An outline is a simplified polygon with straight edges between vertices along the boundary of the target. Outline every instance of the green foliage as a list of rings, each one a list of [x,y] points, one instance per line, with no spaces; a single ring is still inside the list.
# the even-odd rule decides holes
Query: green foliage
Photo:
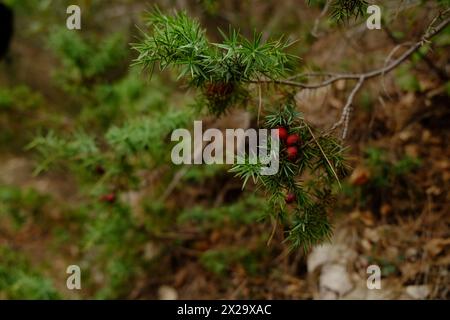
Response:
[[[348,20],[353,17],[356,19],[360,16],[364,16],[368,3],[364,0],[334,0],[331,5],[332,11],[331,15],[334,20],[339,21],[343,21]]]
[[[245,39],[238,31],[230,29],[228,35],[222,32],[223,43],[210,43],[207,39],[204,31],[196,20],[190,18],[183,11],[172,15],[164,15],[157,9],[148,17],[148,23],[151,28],[151,34],[144,34],[142,41],[133,45],[134,49],[138,51],[139,55],[135,63],[153,71],[157,63],[162,71],[168,67],[176,67],[180,70],[178,78],[188,78],[190,85],[201,89],[208,103],[209,111],[220,116],[228,106],[245,99],[246,93],[243,84],[262,77],[273,79],[285,74],[288,69],[288,64],[292,57],[283,51],[290,45],[281,39],[276,41],[262,41],[262,34],[255,34],[252,40]]]
[[[120,154],[131,154],[144,151],[148,151],[151,155],[156,155],[165,150],[165,154],[171,154],[166,150],[167,143],[167,136],[176,128],[186,127],[192,118],[192,113],[183,111],[169,110],[166,112],[154,115],[150,118],[138,119],[134,119],[121,127],[112,127],[106,134],[106,141]]]
[[[373,264],[379,265],[381,270],[381,274],[383,277],[387,277],[400,271],[397,265],[402,262],[401,261],[400,257],[398,257],[393,261],[391,261],[385,258],[381,257],[375,257],[369,256],[368,258],[367,256],[368,262],[368,263]]]
[[[10,88],[0,88],[0,111],[7,111],[24,112],[35,109],[42,103],[42,97],[35,92],[31,91],[28,87],[24,86],[18,86]]]
[[[79,116],[79,121],[88,127],[92,127],[100,131],[100,129],[109,130],[112,124],[122,124],[126,121],[134,121],[133,117],[151,116],[160,111],[167,111],[167,104],[170,103],[171,93],[169,83],[162,84],[159,78],[154,77],[152,86],[148,86],[144,81],[136,68],[132,68],[126,76],[111,83],[101,82],[86,90],[86,94],[73,96],[74,98],[82,103],[83,107]]]
[[[131,212],[129,207],[120,201],[113,205],[93,203],[86,208],[88,213],[85,220],[84,233],[82,239],[82,247],[88,252],[95,252],[94,258],[90,260],[91,268],[101,270],[107,284],[100,290],[96,294],[96,298],[101,299],[120,297],[124,293],[128,292],[130,281],[136,274],[143,262],[140,250],[143,243],[146,238],[142,231],[133,219]],[[87,281],[93,281],[89,277]]]
[[[409,202],[413,202],[421,197],[420,190],[417,190],[411,180],[413,174],[423,164],[420,159],[401,154],[397,155],[396,153],[383,148],[373,147],[368,147],[364,152],[364,160],[362,165],[367,175],[367,181],[360,185],[352,185],[348,183],[343,183],[343,194],[350,199],[352,204],[363,207],[376,203],[371,209],[372,211],[376,207],[382,197],[387,204],[395,200],[394,197],[400,197],[405,196],[410,197]],[[398,194],[398,190],[403,190],[398,187],[407,184],[412,186],[407,195]]]
[[[448,82],[445,84],[445,88],[447,96],[450,96],[450,82]]]
[[[407,174],[416,169],[420,167],[422,163],[419,158],[413,158],[409,156],[405,156],[405,157],[397,161],[394,165],[392,169],[393,173],[397,176],[401,176]]]
[[[366,0],[332,0],[330,5],[331,9],[331,18],[336,21],[340,22],[347,21],[352,18],[356,19],[360,16],[364,16],[368,3]],[[308,0],[308,3],[311,4],[315,3],[316,4],[323,1],[312,0]]]
[[[216,165],[212,166],[193,166],[189,168],[183,178],[183,181],[190,182],[199,182],[203,181],[208,178],[212,178],[221,174],[226,173],[227,169],[226,165]]]
[[[118,33],[114,33],[102,40],[98,41],[93,39],[89,40],[84,38],[78,33],[61,28],[53,31],[49,40],[49,46],[61,61],[63,68],[56,75],[63,88],[68,91],[75,90],[81,88],[76,84],[83,84],[83,86],[96,83],[100,79],[106,76],[106,71],[111,71],[111,68],[118,66],[121,61],[125,58],[126,48],[124,45],[124,36]]]
[[[96,158],[98,158],[98,149],[94,140],[92,137],[83,132],[75,133],[71,140],[66,140],[57,136],[52,130],[44,136],[38,136],[26,147],[29,149],[35,149],[41,156],[42,161],[39,164],[35,171],[37,173],[48,170],[50,166],[58,164],[62,161],[71,161],[76,160],[84,167],[91,167],[96,162]]]
[[[420,167],[421,163],[419,159],[406,156],[396,160],[389,157],[389,153],[385,150],[377,148],[369,148],[365,151],[366,157],[365,162],[370,170],[372,178],[370,184],[380,187],[387,187],[392,185],[397,177],[403,176]]]
[[[20,152],[24,144],[30,137],[37,126],[46,126],[51,127],[57,123],[49,116],[42,114],[42,108],[44,105],[44,99],[40,94],[32,90],[26,86],[21,85],[17,86],[0,88],[0,149],[15,152]],[[21,132],[20,136],[16,132]]]
[[[206,208],[198,206],[187,209],[178,216],[178,222],[181,224],[191,222],[197,224],[206,225],[210,227],[216,227],[228,223],[238,226],[244,224],[250,224],[258,221],[262,219],[266,210],[265,200],[260,197],[253,195],[249,195],[239,201],[231,204],[213,208]]]
[[[201,4],[205,10],[208,14],[215,15],[218,13],[219,9],[219,1],[217,0],[200,0]]]
[[[174,108],[174,103],[178,98],[170,87],[170,78],[163,82],[155,76],[151,85],[147,84],[137,68],[132,68],[126,73],[112,80],[110,76],[117,68],[123,69],[122,53],[124,45],[119,35],[114,34],[103,41],[98,41],[94,38],[84,39],[81,33],[76,35],[62,31],[52,37],[51,46],[61,61],[61,67],[56,70],[57,80],[68,93],[69,101],[78,108],[73,114],[75,125],[64,130],[43,130],[27,146],[38,155],[37,173],[59,167],[65,169],[59,173],[77,179],[73,192],[78,202],[63,211],[71,212],[65,224],[74,228],[63,231],[64,241],[71,241],[80,247],[82,254],[78,259],[89,265],[89,269],[95,272],[85,274],[84,287],[94,289],[94,296],[98,298],[118,298],[129,292],[131,281],[143,265],[149,262],[142,258],[142,248],[149,234],[168,231],[158,218],[158,211],[153,207],[147,209],[148,202],[155,206],[156,201],[153,197],[140,204],[149,215],[144,221],[136,220],[129,205],[128,193],[142,186],[142,172],[167,163],[170,156],[170,135],[173,129],[186,126],[191,123],[195,110]],[[100,273],[104,279],[101,289],[96,287],[95,275]],[[109,201],[102,200],[105,195],[113,195],[115,200]],[[75,49],[67,49],[65,42],[70,42]],[[155,221],[160,224],[152,229],[151,221]],[[182,102],[190,103],[188,95]],[[61,230],[53,230],[60,235]]]
[[[348,168],[344,156],[344,150],[335,138],[325,135],[316,137],[312,130],[296,110],[293,101],[289,101],[286,105],[266,117],[266,128],[275,128],[282,126],[290,129],[289,134],[298,134],[301,141],[299,156],[294,162],[286,156],[286,146],[281,145],[278,174],[265,176],[260,174],[260,163],[252,164],[247,157],[246,163],[234,165],[230,171],[235,173],[239,177],[243,179],[244,186],[250,178],[260,187],[265,189],[268,196],[268,206],[271,213],[276,219],[280,219],[288,229],[288,238],[294,248],[302,245],[305,250],[329,238],[331,234],[331,227],[327,217],[326,210],[331,206],[333,198],[331,186],[347,173]],[[285,198],[287,194],[295,194],[295,205],[292,207],[286,204]],[[306,181],[300,180],[305,176],[311,177]]]
[[[16,10],[24,10],[22,11],[35,10],[42,11],[47,10],[50,5],[51,5],[51,1],[41,1],[37,2],[32,0],[3,0],[4,3],[9,6]]]
[[[406,65],[399,67],[396,71],[396,82],[402,90],[413,92],[420,92],[421,90],[420,84],[416,76],[412,73],[411,72],[411,68]]]
[[[49,280],[31,268],[28,261],[19,253],[12,249],[2,246],[0,249],[0,255],[2,258],[0,261],[0,298],[5,299],[59,299],[60,295]]]
[[[14,186],[0,185],[0,221],[3,221],[2,225],[7,225],[3,219],[5,218],[13,223],[14,227],[19,228],[23,226],[28,220],[43,212],[45,203],[48,201],[47,197],[39,193],[33,189],[22,189]]]
[[[329,240],[332,233],[332,227],[327,216],[326,208],[326,204],[318,203],[313,203],[315,204],[305,206],[305,207],[295,213],[292,229],[289,231],[288,238],[294,248],[302,247],[306,251],[315,245],[324,241],[325,240]],[[325,201],[329,201],[326,198]]]
[[[51,166],[60,165],[68,166],[81,177],[85,177],[94,182],[100,177],[93,174],[98,166],[103,167],[106,172],[102,177],[103,183],[117,181],[118,177],[122,176],[129,181],[133,180],[133,172],[141,167],[148,169],[149,165],[164,163],[170,159],[170,149],[167,148],[173,144],[168,140],[173,129],[186,126],[193,116],[192,111],[172,111],[168,110],[169,114],[157,113],[149,117],[130,120],[122,126],[111,126],[102,138],[97,139],[83,131],[78,131],[66,138],[58,137],[52,130],[44,136],[37,136],[27,147],[39,153],[39,164],[34,172],[38,173],[48,170]]]
[[[450,0],[437,0],[437,2],[441,5],[446,7],[450,6]]]
[[[360,95],[362,96],[360,97],[361,103],[361,107],[364,111],[369,112],[373,110],[374,100],[374,98],[369,90],[363,90]]]

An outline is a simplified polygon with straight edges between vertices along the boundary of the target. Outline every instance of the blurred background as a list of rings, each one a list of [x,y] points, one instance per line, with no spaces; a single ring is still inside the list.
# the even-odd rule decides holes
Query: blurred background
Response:
[[[450,165],[449,160],[450,31],[449,27],[392,72],[366,82],[356,97],[346,141],[352,172],[342,183],[335,206],[330,213],[334,226],[333,240],[309,251],[291,250],[281,229],[276,229],[268,246],[273,226],[265,211],[265,195],[249,184],[245,190],[226,165],[181,167],[170,164],[170,134],[174,128],[187,127],[200,118],[211,127],[226,128],[248,127],[255,124],[258,101],[250,99],[248,109],[237,109],[218,119],[202,113],[200,117],[188,107],[194,100],[196,92],[177,80],[175,71],[150,74],[130,65],[137,55],[129,45],[142,37],[146,12],[156,4],[162,11],[185,10],[200,21],[212,42],[221,41],[218,29],[227,30],[230,25],[248,36],[260,30],[265,38],[283,36],[296,42],[287,50],[300,58],[297,72],[323,71],[360,72],[383,66],[396,46],[395,57],[405,48],[398,44],[416,42],[446,3],[442,1],[372,1],[382,7],[382,30],[367,30],[364,16],[341,23],[332,20],[325,1],[284,0],[280,1],[169,0],[153,1],[125,0],[85,0],[62,1],[5,0],[1,2],[0,91],[0,299],[104,299],[108,298],[143,299],[448,299],[450,279],[449,196]],[[298,90],[295,99],[306,120],[318,128],[328,129],[337,119],[353,84],[344,81],[316,90]],[[81,30],[66,29],[66,8],[73,3],[81,6]],[[376,264],[382,269],[382,290],[368,290],[366,267]],[[69,290],[66,286],[68,265],[81,266],[82,290]],[[10,18],[14,25],[13,34],[8,29]]]

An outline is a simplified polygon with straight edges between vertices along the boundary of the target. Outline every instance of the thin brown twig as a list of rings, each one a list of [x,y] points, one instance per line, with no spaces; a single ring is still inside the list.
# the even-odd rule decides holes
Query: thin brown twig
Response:
[[[331,129],[331,131],[335,130],[338,126],[344,124],[344,129],[342,135],[342,139],[346,139],[345,138],[347,134],[349,120],[354,97],[361,87],[365,80],[365,78],[361,77],[351,92],[347,99],[346,103],[344,107],[339,121],[335,123]]]
[[[330,0],[327,0],[320,14],[315,20],[313,29],[311,31],[311,35],[312,35],[317,38],[321,37],[320,36],[317,31],[318,31],[319,24],[321,19],[324,17],[328,10],[330,5]]]

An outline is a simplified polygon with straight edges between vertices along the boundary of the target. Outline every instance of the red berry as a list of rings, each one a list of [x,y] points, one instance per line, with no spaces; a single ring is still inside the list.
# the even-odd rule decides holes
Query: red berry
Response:
[[[288,137],[288,132],[286,128],[283,127],[279,127],[277,128],[278,132],[277,131],[279,139],[284,140]]]
[[[100,199],[102,202],[106,202],[111,203],[115,202],[116,198],[116,197],[115,193],[111,193],[103,195],[102,195]]]
[[[299,141],[300,140],[298,135],[296,134],[292,134],[288,136],[286,140],[287,145],[294,145],[298,143]]]
[[[287,194],[285,198],[285,202],[289,204],[290,203],[294,202],[294,201],[296,198],[294,193],[291,193]]]
[[[292,161],[296,159],[298,154],[298,150],[297,147],[293,146],[287,148],[287,153],[288,159]]]

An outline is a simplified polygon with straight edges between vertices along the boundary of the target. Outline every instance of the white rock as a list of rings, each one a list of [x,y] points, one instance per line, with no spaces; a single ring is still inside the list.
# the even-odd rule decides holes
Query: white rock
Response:
[[[307,261],[307,269],[309,273],[312,273],[318,267],[324,264],[329,261],[331,261],[328,259],[332,258],[332,246],[328,244],[326,244],[319,246],[315,247],[309,255]]]
[[[428,285],[413,285],[411,286],[407,286],[406,288],[406,292],[411,298],[416,299],[424,299],[428,297],[430,293],[430,289]]]
[[[307,262],[307,269],[309,273],[313,272],[316,268],[321,266],[325,264],[335,264],[337,263],[344,264],[355,259],[357,255],[355,251],[346,246],[334,244],[325,244],[314,248],[308,257]]]
[[[177,291],[173,288],[169,286],[164,285],[158,288],[158,298],[161,300],[177,300],[178,296],[178,295]]]

